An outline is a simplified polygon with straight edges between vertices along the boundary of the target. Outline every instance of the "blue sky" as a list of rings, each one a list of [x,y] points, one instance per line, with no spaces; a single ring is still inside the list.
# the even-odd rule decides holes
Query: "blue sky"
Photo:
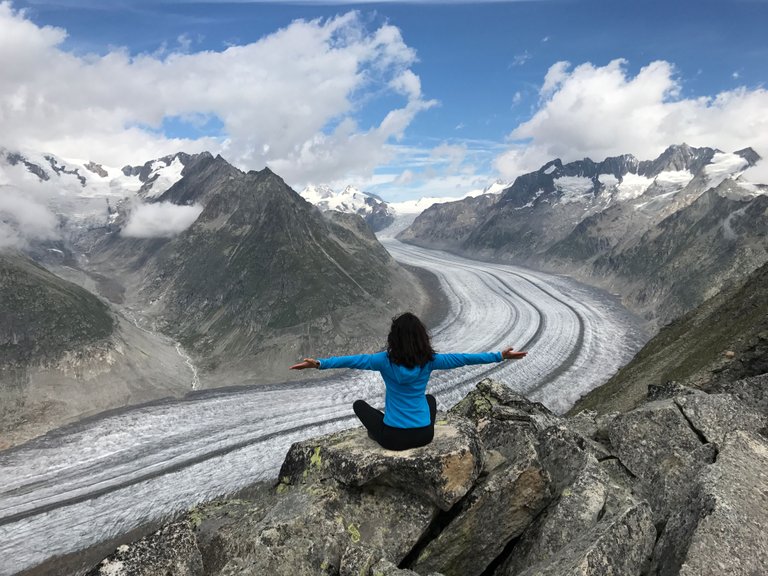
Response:
[[[98,81],[98,67],[111,84],[109,64],[121,54],[123,72],[146,84],[155,81],[169,100],[173,87],[162,88],[166,76],[210,74],[211,86],[226,83],[236,92],[240,77],[219,77],[216,68],[178,55],[221,54],[232,48],[270,42],[274,52],[298,41],[281,37],[278,30],[313,34],[341,15],[352,19],[323,42],[329,58],[317,67],[319,75],[307,83],[276,82],[292,93],[292,106],[303,114],[267,114],[276,97],[248,84],[250,97],[196,95],[193,102],[137,111],[151,94],[137,90],[136,112],[114,117],[114,129],[77,138],[57,132],[46,142],[44,131],[5,145],[61,147],[50,152],[72,155],[80,145],[85,155],[104,149],[122,153],[119,124],[127,130],[125,150],[150,153],[181,145],[187,148],[213,148],[245,168],[274,167],[297,189],[307,183],[353,183],[394,200],[423,195],[458,195],[498,177],[510,179],[558,154],[568,160],[629,152],[644,158],[657,154],[668,144],[679,142],[728,148],[752,145],[765,155],[768,100],[766,96],[768,1],[655,1],[385,2],[381,3],[313,2],[119,2],[79,0],[4,3],[14,26],[22,21],[43,33],[48,25],[67,33],[45,47],[86,69],[90,84]],[[267,50],[257,63],[250,54],[233,63],[247,77],[260,75],[268,83],[277,67],[286,74],[307,74],[307,69],[282,60],[251,72],[248,67],[272,59]],[[110,100],[102,89],[85,91],[81,125],[87,133],[94,107],[131,109],[131,102]],[[342,84],[317,107],[313,86],[326,81]],[[263,108],[266,115],[221,113],[224,105]],[[353,71],[338,72],[336,57],[360,59]],[[2,78],[7,93],[28,81],[23,77]],[[372,54],[369,41],[378,34],[387,39]],[[294,59],[311,58],[317,47],[307,43],[305,56],[297,50]],[[48,89],[29,80],[25,93]],[[305,121],[313,130],[295,130],[291,123]],[[295,24],[299,19],[315,23],[303,32]],[[55,102],[62,94],[44,94],[46,101]],[[733,127],[734,119],[743,118],[744,127]],[[178,93],[177,100],[190,99],[189,93]],[[170,70],[178,61],[184,72]]]

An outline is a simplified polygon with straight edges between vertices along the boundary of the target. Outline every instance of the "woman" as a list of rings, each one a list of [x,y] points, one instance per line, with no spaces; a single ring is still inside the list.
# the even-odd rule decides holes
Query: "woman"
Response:
[[[407,312],[393,319],[385,352],[319,359],[307,358],[302,362],[290,367],[296,370],[311,368],[322,369],[349,368],[380,371],[386,385],[385,408],[383,413],[359,399],[353,405],[354,411],[368,431],[368,435],[386,449],[403,450],[429,444],[433,438],[436,413],[436,401],[433,396],[424,393],[432,370],[450,369],[468,365],[499,362],[505,359],[522,359],[528,352],[514,352],[511,347],[502,351],[471,354],[436,354],[432,347],[429,336],[423,324],[414,314]]]

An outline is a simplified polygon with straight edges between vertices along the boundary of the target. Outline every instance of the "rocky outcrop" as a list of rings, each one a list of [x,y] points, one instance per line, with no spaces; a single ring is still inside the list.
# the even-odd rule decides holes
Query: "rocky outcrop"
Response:
[[[494,381],[484,380],[447,414],[439,414],[432,445],[399,453],[382,449],[357,428],[294,444],[287,454],[276,484],[240,500],[225,500],[200,506],[181,520],[135,544],[121,547],[90,574],[132,575],[155,574],[233,575],[289,574],[357,576],[607,576],[763,574],[768,567],[768,499],[768,441],[759,431],[765,429],[766,411],[759,409],[762,392],[751,391],[750,382],[740,382],[737,393],[708,394],[676,385],[654,390],[654,400],[628,413],[607,415],[585,412],[569,419],[561,418]],[[747,406],[740,397],[759,399]]]

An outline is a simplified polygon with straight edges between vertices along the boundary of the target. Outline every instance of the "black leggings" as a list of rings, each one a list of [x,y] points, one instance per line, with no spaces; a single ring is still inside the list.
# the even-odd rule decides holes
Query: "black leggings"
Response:
[[[434,425],[437,411],[435,398],[428,393],[426,396],[430,412],[430,425],[416,428],[401,428],[391,427],[383,423],[384,414],[362,400],[355,401],[353,405],[354,412],[368,431],[368,435],[383,447],[390,450],[404,450],[427,445],[432,441],[434,433]]]

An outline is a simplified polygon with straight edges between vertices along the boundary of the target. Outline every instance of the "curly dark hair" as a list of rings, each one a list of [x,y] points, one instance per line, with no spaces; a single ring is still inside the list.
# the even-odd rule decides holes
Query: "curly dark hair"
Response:
[[[422,367],[434,359],[435,352],[431,345],[430,337],[424,325],[417,316],[410,312],[406,312],[392,319],[391,328],[387,340],[387,353],[390,361],[395,364],[401,365],[407,368]]]

